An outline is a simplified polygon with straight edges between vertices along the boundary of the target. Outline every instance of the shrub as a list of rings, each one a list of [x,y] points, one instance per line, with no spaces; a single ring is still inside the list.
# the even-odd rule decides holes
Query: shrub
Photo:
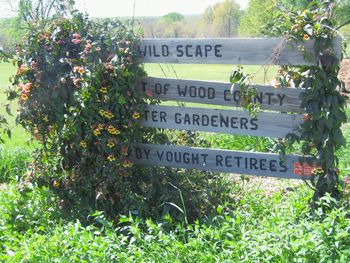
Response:
[[[138,87],[138,83],[145,75],[143,68],[138,62],[138,53],[133,48],[139,40],[138,36],[119,21],[105,20],[101,22],[94,22],[80,14],[75,14],[71,20],[63,19],[53,20],[42,30],[33,29],[23,44],[18,46],[17,51],[18,70],[13,82],[17,89],[10,92],[10,98],[17,98],[20,104],[18,122],[38,140],[42,147],[35,152],[35,163],[30,167],[29,178],[33,178],[41,185],[49,184],[61,195],[60,208],[68,208],[78,201],[83,208],[82,215],[88,215],[93,208],[106,211],[107,215],[114,216],[120,212],[149,215],[174,211],[176,215],[187,218],[197,216],[212,207],[208,198],[219,200],[206,191],[218,192],[218,185],[222,184],[215,173],[192,172],[190,177],[187,170],[136,167],[129,158],[133,143],[144,142],[188,144],[196,145],[196,133],[178,132],[170,136],[166,133],[157,133],[155,129],[146,129],[141,127],[141,114],[146,103],[157,103],[151,98],[152,94],[145,100]],[[225,195],[227,187],[219,191]],[[199,198],[197,193],[205,190]],[[189,212],[184,208],[189,207]]]

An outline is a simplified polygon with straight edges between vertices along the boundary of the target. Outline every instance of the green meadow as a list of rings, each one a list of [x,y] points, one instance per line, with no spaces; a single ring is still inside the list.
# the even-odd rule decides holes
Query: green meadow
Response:
[[[159,220],[144,219],[128,214],[120,216],[117,224],[105,218],[102,212],[94,211],[84,220],[77,220],[82,216],[73,211],[60,210],[60,202],[54,190],[26,182],[22,177],[31,159],[31,152],[36,146],[26,144],[29,136],[23,129],[15,125],[16,102],[11,104],[13,116],[7,116],[13,131],[12,138],[0,147],[0,262],[242,262],[350,262],[350,253],[349,186],[344,185],[344,201],[340,204],[334,199],[327,196],[321,200],[321,208],[311,214],[308,206],[313,192],[309,186],[301,181],[253,178],[247,176],[220,174],[230,188],[230,202],[222,199],[222,205],[216,206],[213,213],[190,224],[165,216]],[[165,65],[149,64],[144,66],[150,76],[224,81],[228,81],[232,66],[208,65]],[[210,141],[211,145],[216,148],[255,151],[270,151],[273,145],[269,139],[244,136],[212,135],[202,133],[202,139]],[[0,103],[7,103],[4,92],[9,85],[8,79],[15,70],[10,64],[0,64]],[[246,72],[252,74],[256,73],[255,82],[264,84],[274,77],[277,68],[271,67],[267,73],[260,67],[246,67]],[[338,152],[341,176],[350,175],[350,147],[345,147]],[[348,124],[343,128],[347,141],[350,141],[350,128]],[[187,208],[185,199],[182,208]],[[5,114],[3,106],[0,113]]]

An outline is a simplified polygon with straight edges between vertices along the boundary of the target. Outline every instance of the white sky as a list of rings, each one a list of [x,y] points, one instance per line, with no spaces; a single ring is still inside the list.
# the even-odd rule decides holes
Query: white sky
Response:
[[[204,12],[205,8],[216,3],[224,1],[222,0],[136,0],[135,16],[161,16],[171,12],[178,12],[184,15],[195,14],[201,14]],[[133,16],[133,8],[134,0],[76,0],[76,7],[82,11],[86,12],[93,17],[118,17]],[[0,0],[0,18],[13,16],[15,14],[11,10],[6,0]],[[236,2],[240,4],[242,8],[246,8],[249,0],[236,0]],[[16,0],[9,0],[12,2],[16,2]]]

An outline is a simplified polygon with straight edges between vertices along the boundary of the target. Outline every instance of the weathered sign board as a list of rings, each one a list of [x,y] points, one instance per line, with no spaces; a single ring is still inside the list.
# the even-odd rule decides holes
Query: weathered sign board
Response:
[[[207,104],[234,107],[241,107],[240,87],[236,85],[231,92],[231,83],[204,81],[178,79],[158,78],[149,77],[145,79],[139,84],[139,88],[145,93],[151,92],[152,96],[156,99],[163,100]],[[262,85],[253,85],[257,92],[257,95],[251,100],[260,104],[260,108],[270,110],[284,112],[304,112],[304,110],[301,106],[300,95],[305,90],[298,88],[276,88],[272,86]]]
[[[312,59],[314,53],[313,48],[314,41],[308,41],[304,43],[304,50],[311,54],[311,59],[305,59],[304,53],[297,48],[292,43],[287,43],[285,39],[279,38],[274,38],[230,39],[228,38],[224,39],[220,38],[214,39],[191,39],[170,38],[166,39],[145,39],[137,46],[137,50],[143,55],[143,62],[148,63],[179,63],[202,64],[222,64],[263,65],[273,64],[284,65],[314,65],[316,61]],[[340,58],[341,50],[340,39],[334,45]]]
[[[142,123],[144,127],[185,130],[282,138],[291,133],[296,132],[296,128],[303,122],[303,114],[304,110],[301,106],[300,96],[304,90],[299,88],[276,88],[264,85],[255,85],[257,93],[253,100],[261,105],[261,109],[268,110],[275,112],[261,112],[254,118],[247,111],[234,109],[230,110],[223,110],[204,108],[175,107],[154,105],[148,105],[144,108]],[[313,41],[308,41],[303,44],[303,49],[311,55],[306,59],[304,54],[300,49],[282,39],[276,38],[262,38],[258,39],[144,39],[136,48],[143,57],[143,63],[169,63],[267,65],[271,64],[284,65],[315,65],[317,60],[313,56]],[[312,172],[316,167],[312,160],[296,155],[281,156],[274,154],[208,149],[169,145],[134,144],[132,158],[136,164],[194,169],[263,176],[298,179],[309,179]],[[231,83],[177,79],[154,78],[148,77],[139,83],[139,89],[156,99],[164,100],[237,107],[241,106],[240,88],[235,85],[231,91]],[[339,38],[334,44],[334,49],[340,59],[341,53],[341,42]]]
[[[290,114],[261,112],[256,117],[252,117],[249,112],[242,110],[223,110],[203,108],[176,107],[168,106],[148,105],[143,112],[143,118],[142,125],[146,127],[170,129],[178,129],[196,131],[213,132],[231,134],[235,134],[259,136],[263,136],[275,138],[285,137],[288,133],[292,133],[298,125],[302,123],[303,119],[302,115],[298,114]]]
[[[310,175],[310,167],[313,167],[307,162],[311,160],[303,159],[302,161],[299,156],[293,155],[289,155],[282,158],[277,154],[247,152],[200,148],[168,145],[135,144],[133,148],[132,159],[137,164],[162,166],[165,167],[172,167],[203,170],[221,172],[262,176],[267,176],[294,179],[308,179]]]

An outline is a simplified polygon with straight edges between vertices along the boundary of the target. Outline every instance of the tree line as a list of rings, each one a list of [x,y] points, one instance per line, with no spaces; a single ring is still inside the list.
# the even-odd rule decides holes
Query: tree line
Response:
[[[172,12],[161,17],[150,17],[136,18],[140,29],[145,37],[155,38],[170,37],[174,38],[183,37],[193,38],[196,37],[256,37],[263,35],[262,26],[274,21],[278,15],[282,14],[291,7],[299,8],[307,6],[310,0],[250,0],[247,9],[243,10],[236,0],[225,0],[207,7],[204,13],[200,15],[185,16],[179,13]],[[10,7],[17,12],[17,16],[13,18],[0,19],[0,48],[7,49],[14,40],[18,40],[21,36],[27,22],[33,20],[33,21],[44,20],[50,17],[60,15],[66,15],[68,11],[74,9],[74,0],[20,0],[17,7]],[[337,29],[344,35],[349,38],[350,34],[350,0],[333,0],[335,7],[336,16],[338,23]]]

